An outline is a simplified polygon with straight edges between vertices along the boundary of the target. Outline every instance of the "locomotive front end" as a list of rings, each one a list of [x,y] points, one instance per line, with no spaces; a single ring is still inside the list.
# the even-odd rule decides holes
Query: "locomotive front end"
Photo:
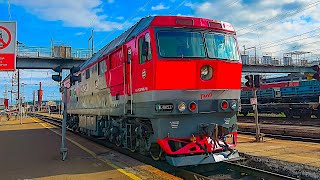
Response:
[[[239,106],[242,67],[235,32],[232,26],[228,23],[199,18],[168,17],[165,22],[156,17],[153,23],[155,27],[154,32],[157,56],[157,60],[155,64],[155,71],[154,90],[152,95],[154,110],[154,115],[158,118],[152,119],[152,126],[156,140],[166,155],[166,159],[171,165],[178,166],[213,163],[226,160],[231,160],[239,157],[238,152],[232,148],[236,147],[237,139],[237,118],[236,116]],[[167,27],[171,22],[173,27]]]

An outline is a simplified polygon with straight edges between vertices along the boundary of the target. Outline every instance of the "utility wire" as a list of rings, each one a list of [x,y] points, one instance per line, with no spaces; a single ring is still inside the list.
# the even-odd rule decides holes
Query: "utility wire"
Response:
[[[226,6],[225,8],[228,7],[229,8],[233,6],[238,2],[241,0],[235,0],[234,2]]]
[[[11,20],[11,16],[10,5],[10,0],[6,1],[8,2],[8,12],[9,22]]]
[[[317,29],[314,29],[310,31],[305,32],[300,34],[298,34],[288,37],[284,38],[274,41],[267,42],[262,45],[261,47],[267,46],[279,43],[279,42],[283,42],[283,41],[291,39],[297,37],[304,35],[320,30],[320,28],[315,28]],[[257,46],[256,44],[255,46]]]
[[[172,10],[169,14],[172,15],[173,13],[174,12],[182,6],[186,1],[187,0],[183,0],[176,8]]]
[[[120,25],[116,28],[119,29],[125,25],[131,18],[132,20],[134,16],[135,16],[149,4],[152,0],[149,0],[141,7],[132,15],[123,22],[124,23]],[[94,47],[99,47],[104,41],[116,32],[117,31],[112,31],[114,32],[109,33],[103,40],[98,43],[99,44]]]
[[[320,34],[316,34],[318,35],[311,36],[296,40],[285,42],[280,43],[276,44],[275,42],[275,44],[270,46],[271,45],[267,46],[263,46],[259,49],[268,49],[272,47],[283,45],[283,44],[296,42],[307,39],[315,37],[319,37],[320,35]]]
[[[82,37],[87,34],[90,28],[93,24],[94,22],[98,17],[98,16],[96,13],[95,15],[92,19],[89,25],[89,26],[84,33],[79,36],[83,36]],[[102,2],[101,8],[105,7],[104,6],[104,1],[100,1]]]
[[[294,11],[294,10],[281,14],[279,14],[271,18],[260,21],[256,23],[240,29],[239,28],[238,32],[243,30],[246,29],[250,28],[255,26],[266,22],[271,20],[283,17],[287,15],[290,15],[288,14],[292,12],[293,13],[294,13],[298,11],[300,12],[303,8],[304,7],[302,7],[298,9]],[[314,4],[315,3],[319,3],[319,1],[315,1],[317,2],[314,2],[304,6],[305,9],[306,7]]]
[[[238,32],[245,29],[256,26],[262,23],[269,21],[273,19],[278,19],[274,21],[272,21],[268,24],[263,24],[263,28],[264,27],[268,26],[285,19],[289,17],[297,14],[301,12],[311,8],[320,4],[320,1],[315,1],[317,2],[311,3],[295,11],[291,11],[284,14],[281,14],[275,17],[265,20],[261,21],[257,23],[241,29],[239,30],[238,31]],[[242,34],[238,35],[238,37],[248,34],[257,30],[258,28],[255,29]]]
[[[285,49],[281,49],[277,51],[272,52],[274,53],[283,51],[292,50],[292,48],[299,47],[299,46],[294,46],[294,47],[287,48]],[[316,43],[320,43],[320,41],[315,41],[311,42],[303,44],[303,45],[307,45]],[[301,46],[300,44],[300,48]]]

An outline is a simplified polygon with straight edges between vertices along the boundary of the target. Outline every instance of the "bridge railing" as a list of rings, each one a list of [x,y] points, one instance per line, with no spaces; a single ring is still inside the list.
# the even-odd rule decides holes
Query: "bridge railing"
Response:
[[[262,65],[281,66],[304,66],[313,65],[314,63],[318,63],[319,65],[319,61],[315,62],[312,62],[306,59],[294,59],[291,57],[281,57],[283,58],[268,56],[257,57],[245,55],[241,55],[242,63],[245,65]]]
[[[27,46],[21,46],[20,44],[17,48],[17,56],[26,57],[45,57],[52,58],[56,57],[61,58],[73,58],[86,59],[91,57],[92,55],[92,51],[87,49],[81,48],[74,48],[63,46],[54,46],[54,48],[48,47]]]

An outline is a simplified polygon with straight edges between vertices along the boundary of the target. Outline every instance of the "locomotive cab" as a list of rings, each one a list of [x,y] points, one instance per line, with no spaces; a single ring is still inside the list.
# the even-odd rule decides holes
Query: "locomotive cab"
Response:
[[[179,22],[179,18],[172,18],[168,20],[166,26],[161,26],[162,21],[157,21],[157,16],[154,20],[152,47],[155,73],[153,79],[153,85],[152,98],[154,110],[154,115],[158,117],[152,121],[152,126],[162,128],[154,128],[154,137],[160,145],[167,155],[166,157],[169,163],[176,166],[184,166],[186,162],[190,163],[187,157],[191,158],[194,163],[208,163],[208,161],[201,161],[205,154],[211,153],[220,157],[212,158],[213,162],[229,159],[229,155],[234,153],[230,147],[236,146],[236,117],[239,102],[241,81],[241,75],[242,69],[235,33],[228,30],[221,28],[228,25],[221,24],[220,29],[210,29],[197,26],[200,24],[204,24],[203,19],[192,19],[192,23],[186,19],[188,25],[183,27],[166,27],[170,22],[174,26]],[[191,154],[199,154],[199,158],[186,156],[182,158],[173,156],[180,155],[189,155]],[[228,151],[228,153],[221,155],[213,152],[223,152]],[[239,156],[235,153],[231,159]]]

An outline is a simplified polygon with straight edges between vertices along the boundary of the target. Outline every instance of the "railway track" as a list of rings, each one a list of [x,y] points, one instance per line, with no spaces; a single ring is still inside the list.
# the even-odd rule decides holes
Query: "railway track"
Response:
[[[241,178],[248,179],[246,178],[253,179],[299,179],[296,178],[267,171],[239,164],[236,162],[223,162],[214,164],[206,165],[201,165],[189,167],[175,167],[171,166],[164,161],[155,161],[150,157],[135,153],[107,142],[106,139],[90,137],[76,132],[69,128],[66,129],[73,132],[80,136],[88,139],[94,142],[107,147],[114,150],[138,160],[142,162],[153,166],[161,170],[184,179],[193,180],[207,180],[219,178],[228,179],[237,179]],[[62,125],[62,120],[59,118],[50,117],[42,115],[36,114],[29,114],[29,116],[34,117],[54,125],[61,127]]]
[[[298,141],[311,142],[320,143],[320,127],[310,126],[302,126],[286,125],[264,124],[260,124],[260,129],[261,133],[263,133],[265,137],[269,137],[274,138],[287,140]],[[238,131],[240,134],[255,135],[256,130],[255,128],[255,124],[253,123],[238,123]]]
[[[309,142],[320,143],[320,138],[315,138],[301,137],[285,135],[269,134],[264,133],[264,136],[267,137],[280,139],[285,140],[298,141]],[[239,134],[252,135],[256,135],[256,133],[254,132],[243,131],[239,130],[238,132]]]
[[[313,118],[295,119],[289,119],[285,117],[277,117],[263,116],[259,116],[259,123],[263,124],[267,124],[286,125],[292,125],[303,126],[307,126],[320,127],[320,119]],[[238,116],[238,122],[254,123],[254,117],[252,116]]]

